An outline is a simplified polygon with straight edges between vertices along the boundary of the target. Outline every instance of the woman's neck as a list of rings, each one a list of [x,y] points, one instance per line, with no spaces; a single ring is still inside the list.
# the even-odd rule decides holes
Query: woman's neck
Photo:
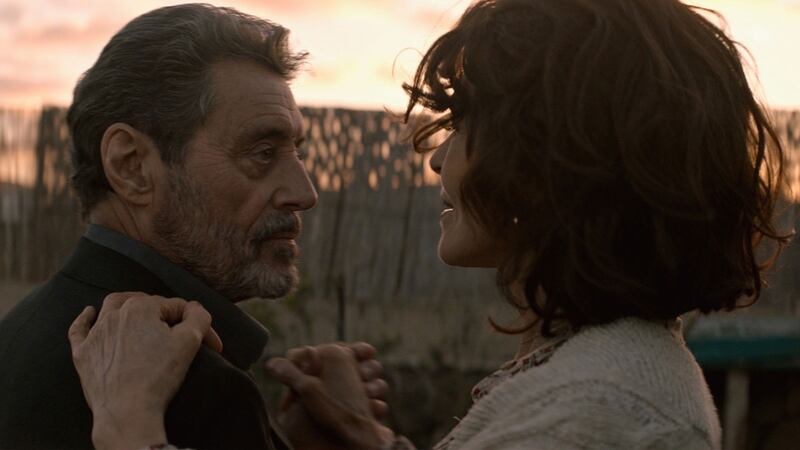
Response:
[[[528,327],[525,331],[519,334],[519,342],[515,359],[526,355],[535,348],[542,340],[540,329],[540,322],[539,318],[530,307],[526,297],[523,283],[519,282],[511,285],[511,291],[514,296],[513,301],[521,308],[521,313],[513,327],[520,328]],[[540,287],[536,292],[537,302],[544,294]]]
[[[516,354],[515,359],[523,357],[545,344],[550,338],[542,336],[541,329],[541,320],[530,307],[526,299],[522,283],[512,287],[512,291],[515,296],[514,301],[523,309],[515,326],[521,328],[528,327],[525,331],[519,334],[519,341]],[[564,329],[563,327],[567,326],[565,322],[557,320],[552,322],[550,329],[556,334],[560,334]],[[540,287],[536,292],[536,300],[538,305],[543,306],[545,293]]]
[[[523,312],[520,317],[520,321],[523,326],[528,326],[528,329],[519,335],[519,342],[515,359],[525,356],[541,344],[545,338],[541,337],[540,322],[538,317],[529,309]]]

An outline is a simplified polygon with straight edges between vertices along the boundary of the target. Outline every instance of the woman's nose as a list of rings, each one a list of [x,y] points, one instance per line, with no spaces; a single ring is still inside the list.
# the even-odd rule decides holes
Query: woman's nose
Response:
[[[442,165],[447,153],[447,149],[450,143],[450,136],[444,142],[435,149],[433,153],[429,162],[429,166],[435,173],[440,174]]]

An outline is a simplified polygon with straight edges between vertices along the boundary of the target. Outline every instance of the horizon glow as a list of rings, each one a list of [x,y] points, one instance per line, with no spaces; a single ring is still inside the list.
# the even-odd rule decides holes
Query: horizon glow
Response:
[[[470,2],[463,0],[334,0],[322,2],[310,0],[233,0],[226,4],[245,12],[277,22],[292,30],[292,42],[295,49],[310,51],[310,66],[293,82],[293,89],[299,104],[306,106],[332,106],[362,109],[402,109],[405,103],[405,95],[400,86],[410,79],[423,51],[441,34],[449,29]],[[68,105],[71,100],[71,91],[80,74],[93,63],[103,46],[117,30],[134,17],[158,7],[176,3],[157,0],[126,2],[119,0],[4,0],[0,5],[0,44],[5,49],[0,58],[0,106],[7,108],[38,109],[42,105]],[[792,48],[800,39],[800,0],[698,0],[689,3],[718,10],[728,21],[730,34],[752,52],[756,70],[750,78],[763,88],[755,88],[768,106],[777,109],[800,109],[800,60]]]

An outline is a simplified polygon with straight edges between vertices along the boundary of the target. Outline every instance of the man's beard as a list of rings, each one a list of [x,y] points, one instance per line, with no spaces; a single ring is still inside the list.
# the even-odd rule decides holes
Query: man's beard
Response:
[[[176,263],[204,281],[212,288],[229,299],[236,301],[252,297],[277,298],[287,295],[297,286],[299,276],[295,263],[296,256],[293,247],[271,244],[268,239],[276,233],[298,233],[301,221],[295,212],[279,212],[260,218],[251,228],[252,236],[241,230],[221,213],[215,213],[206,206],[200,187],[178,169],[173,169],[170,184],[171,191],[163,208],[157,212],[153,222],[154,231],[169,255],[177,259]]]

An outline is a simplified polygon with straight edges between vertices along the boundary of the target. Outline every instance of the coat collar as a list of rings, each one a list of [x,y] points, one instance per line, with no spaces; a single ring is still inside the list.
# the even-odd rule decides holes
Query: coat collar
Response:
[[[245,313],[231,301],[219,294],[186,270],[174,264],[147,245],[107,228],[92,224],[80,241],[75,252],[63,270],[67,275],[109,291],[143,291],[150,294],[181,298],[198,301],[212,315],[212,325],[222,339],[224,346],[222,355],[230,362],[245,371],[260,357],[269,338],[268,330]]]

